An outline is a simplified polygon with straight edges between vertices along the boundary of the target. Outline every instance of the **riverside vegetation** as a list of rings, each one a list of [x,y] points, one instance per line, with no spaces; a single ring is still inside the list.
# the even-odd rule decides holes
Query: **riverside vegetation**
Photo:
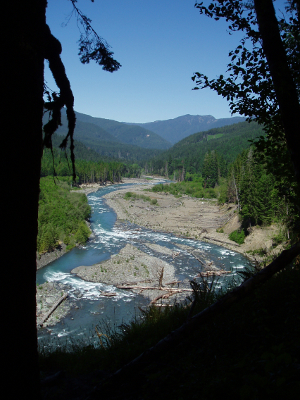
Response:
[[[151,347],[194,315],[212,304],[235,286],[234,281],[226,288],[216,291],[213,282],[203,280],[199,286],[194,284],[192,297],[184,303],[165,308],[151,307],[143,313],[142,317],[112,329],[102,321],[94,329],[94,342],[83,341],[59,347],[49,354],[45,348],[40,348],[40,360],[43,397],[49,399],[86,398],[90,391],[90,398],[97,398],[97,394],[92,394],[94,386],[98,383],[102,396],[121,399],[182,398],[199,398],[199,387],[203,398],[212,399],[218,398],[225,391],[234,398],[247,399],[280,398],[284,395],[292,398],[295,393],[300,393],[298,374],[299,347],[297,343],[300,331],[298,314],[299,302],[298,292],[300,276],[297,261],[293,265],[289,265],[263,286],[256,289],[255,293],[195,331],[191,331],[172,351],[163,352],[146,366],[138,366],[130,376],[112,377],[112,373]],[[166,185],[160,184],[153,187],[152,192],[162,192],[179,197],[183,195],[200,198],[216,198],[221,204],[230,199],[238,204],[240,209],[241,229],[231,235],[238,243],[254,224],[287,223],[277,240],[288,245],[297,231],[295,224],[297,214],[293,212],[293,196],[282,198],[280,194],[280,186],[273,175],[268,172],[266,164],[256,162],[254,149],[247,149],[228,168],[227,178],[218,174],[218,163],[208,163],[207,170],[210,177],[215,170],[217,180],[214,185],[208,183],[204,173],[186,174],[183,181]],[[151,202],[151,196],[125,192],[124,199]],[[261,190],[272,192],[268,210],[260,200]],[[252,197],[242,195],[251,181],[253,186]],[[47,384],[47,378],[54,379],[51,386]],[[61,184],[70,187],[65,177]],[[268,178],[273,185],[264,185]],[[286,214],[287,203],[291,212]],[[69,198],[77,194],[68,192]],[[249,176],[256,177],[250,181]],[[290,238],[288,243],[288,226]]]
[[[85,221],[90,217],[91,209],[84,194],[71,190],[71,178],[64,178],[62,177],[54,179],[53,177],[46,177],[40,179],[40,192],[39,205],[38,226],[37,249],[39,253],[42,253],[54,250],[60,243],[67,244],[67,251],[76,245],[74,244],[82,244],[87,240],[91,232]]]
[[[249,399],[293,397],[296,393],[300,394],[298,361],[300,356],[298,342],[300,327],[298,315],[299,303],[298,291],[300,280],[299,268],[297,262],[288,266],[266,284],[256,289],[253,295],[245,299],[198,329],[191,332],[169,351],[164,351],[150,362],[136,367],[128,374],[113,377],[114,372],[154,345],[194,315],[213,303],[236,286],[234,282],[221,290],[215,290],[212,281],[203,281],[200,286],[194,285],[193,295],[186,303],[164,308],[151,307],[143,313],[142,317],[112,329],[102,321],[94,328],[94,341],[61,345],[52,353],[40,347],[40,361],[43,399],[72,399],[99,398],[99,392],[92,393],[97,384],[102,397],[119,399],[186,398],[199,398],[199,387],[203,398],[212,399],[220,397],[225,390],[232,398]],[[201,198],[216,198],[220,204],[230,199],[238,205],[240,210],[241,228],[232,238],[238,242],[254,224],[266,225],[276,222],[283,226],[277,241],[289,244],[297,234],[296,215],[292,196],[282,197],[278,180],[268,172],[266,162],[256,162],[254,149],[247,149],[227,169],[227,177],[220,176],[217,162],[207,162],[207,175],[216,177],[216,183],[209,183],[203,170],[195,174],[185,174],[183,181],[166,185],[159,184],[153,187],[153,193],[160,191],[178,197],[185,195]],[[149,196],[126,192],[124,198],[132,201],[140,199],[150,203],[153,199]],[[260,200],[261,190],[272,192],[268,209]],[[248,188],[250,180],[253,189],[250,196],[242,195]],[[68,181],[65,177],[61,185],[68,185],[69,198],[77,194],[70,192]],[[218,160],[213,155],[210,160]],[[45,178],[53,183],[53,178]],[[262,182],[270,182],[269,187]]]
[[[57,348],[54,352],[49,353],[43,348],[39,349],[44,399],[59,398],[86,398],[88,392],[101,381],[101,393],[108,398],[114,393],[115,398],[128,399],[128,391],[133,398],[198,398],[200,386],[202,398],[213,399],[218,398],[224,390],[234,398],[248,399],[277,398],[300,392],[298,376],[299,347],[296,342],[300,332],[298,313],[299,302],[298,291],[300,275],[297,262],[287,267],[252,295],[195,331],[191,331],[171,352],[164,352],[145,367],[135,369],[131,377],[109,378],[111,374],[155,344],[195,314],[211,304],[234,287],[234,283],[218,292],[207,282],[202,282],[201,287],[195,287],[190,301],[164,308],[151,307],[143,313],[142,318],[112,330],[102,320],[94,331],[96,342],[78,342]],[[186,171],[182,166],[173,172],[179,181],[175,183],[155,185],[152,193],[161,192],[179,197],[186,195],[191,197],[218,199],[219,205],[230,201],[239,207],[240,229],[230,235],[239,244],[255,224],[265,226],[274,223],[280,224],[282,228],[274,243],[289,246],[297,236],[297,199],[294,185],[270,169],[267,159],[257,156],[255,148],[247,148],[230,163],[224,162],[224,157],[215,150],[211,150],[204,155],[202,167],[194,173]],[[62,196],[71,211],[71,201],[78,205],[80,201],[75,189],[71,192],[69,177],[60,178],[55,185],[52,177],[41,178],[41,188],[45,181],[46,197],[52,193]],[[108,165],[115,172],[118,162],[78,161],[78,171],[82,171],[81,182],[102,182],[102,173]],[[149,196],[126,192],[125,198],[132,201],[140,199],[150,204],[154,199]],[[62,370],[65,377],[55,378],[51,387],[47,383],[47,379]],[[138,166],[131,170],[132,176],[137,176],[146,170]],[[55,165],[67,166],[66,159],[55,158]],[[105,178],[123,176],[113,172]],[[76,234],[76,229],[68,236],[74,241]],[[56,234],[56,238],[63,240],[64,233]],[[224,137],[208,140],[215,143]],[[287,186],[289,190],[282,194]],[[55,200],[52,204],[61,204]],[[63,225],[63,219],[57,218]]]

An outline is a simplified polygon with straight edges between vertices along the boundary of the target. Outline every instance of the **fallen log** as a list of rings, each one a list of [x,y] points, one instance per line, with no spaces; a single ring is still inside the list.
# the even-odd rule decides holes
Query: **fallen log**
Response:
[[[65,294],[58,299],[58,300],[52,307],[45,316],[41,318],[41,321],[37,324],[41,327],[42,327],[44,323],[50,316],[55,310],[62,302],[63,301],[68,297],[68,294],[66,292]]]
[[[181,293],[183,291],[179,291],[177,292],[173,292],[165,294],[162,294],[158,296],[149,303],[149,306],[153,305],[157,305],[155,303],[160,299],[166,299],[170,297],[175,294]]]
[[[284,269],[289,264],[300,254],[300,241],[288,250],[284,250],[273,262],[233,290],[221,298],[216,302],[191,318],[186,321],[183,325],[162,339],[155,345],[121,368],[104,380],[105,381],[117,378],[125,373],[132,373],[135,369],[140,368],[141,364],[148,363],[162,355],[162,352],[166,351],[179,342],[191,331],[210,320],[215,316],[230,308],[231,306],[252,293],[256,288],[270,279],[276,273]],[[92,395],[101,393],[101,382],[85,400],[90,400],[96,398]]]
[[[204,266],[206,267],[206,263],[203,261],[192,252],[192,253],[189,254],[193,255],[194,258],[198,261]]]
[[[158,296],[152,300],[149,304],[149,306],[154,305],[158,300],[166,298],[166,296],[165,298],[166,294],[162,294]]]
[[[140,286],[134,285],[136,286],[122,286],[117,285],[116,288],[121,289],[126,289],[131,290],[135,289],[146,290],[155,290],[170,291],[175,293],[176,292],[186,291],[191,292],[192,290],[193,289],[181,288],[182,289],[174,288],[170,288],[163,286],[162,287]]]
[[[215,271],[217,270],[214,270],[210,271],[200,272],[198,276],[201,277],[206,277],[215,275],[216,276],[222,276],[224,274],[232,273],[232,271],[221,270]]]
[[[179,284],[183,281],[174,281],[170,282],[164,284],[166,285],[170,285]]]
[[[211,240],[219,242],[224,244],[238,246],[236,247],[240,247],[240,245],[236,243],[231,243],[227,242],[217,239],[210,237],[203,236],[203,239]]]
[[[111,297],[118,295],[114,292],[102,292],[100,293],[102,296]]]

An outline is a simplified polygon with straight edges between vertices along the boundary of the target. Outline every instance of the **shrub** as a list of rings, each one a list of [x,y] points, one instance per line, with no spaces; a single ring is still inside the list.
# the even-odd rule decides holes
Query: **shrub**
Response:
[[[229,235],[229,239],[233,241],[234,241],[239,244],[243,244],[244,243],[245,235],[244,230],[238,231],[239,230],[235,230]]]

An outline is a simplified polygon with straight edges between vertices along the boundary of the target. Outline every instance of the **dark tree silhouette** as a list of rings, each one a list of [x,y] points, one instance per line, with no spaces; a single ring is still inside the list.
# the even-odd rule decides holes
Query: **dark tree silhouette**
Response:
[[[61,49],[59,41],[52,36],[45,19],[47,0],[17,0],[13,2],[5,2],[2,7],[3,24],[2,49],[2,118],[5,122],[2,130],[3,170],[7,171],[5,192],[2,196],[2,209],[9,218],[5,222],[5,244],[2,251],[2,344],[3,348],[2,391],[4,396],[11,399],[40,399],[37,345],[36,314],[36,246],[40,172],[41,158],[44,144],[51,147],[51,135],[60,122],[60,109],[66,104],[69,121],[69,129],[68,138],[72,139],[75,122],[73,107],[73,97],[69,83],[59,56]],[[90,42],[82,44],[80,50],[86,61],[94,59],[106,69],[111,72],[121,67],[112,57],[107,45],[98,37],[92,41],[90,27],[85,31]],[[44,58],[48,60],[61,94],[47,107],[52,110],[52,119],[45,128],[45,143],[43,143],[42,121],[44,105],[43,99],[44,85]],[[71,0],[74,7],[76,2]],[[86,18],[86,23],[91,24]],[[67,145],[65,140],[62,145]]]
[[[195,5],[201,13],[217,20],[223,17],[229,23],[229,32],[239,31],[244,32],[245,36],[236,49],[229,54],[231,61],[228,66],[229,75],[226,79],[223,74],[216,79],[209,80],[203,73],[196,73],[192,78],[200,88],[209,87],[228,99],[232,113],[239,113],[246,116],[248,120],[255,120],[264,126],[269,138],[273,140],[272,147],[280,146],[288,148],[298,184],[300,183],[300,134],[299,75],[300,21],[299,16],[300,4],[299,0],[291,0],[287,2],[285,18],[277,19],[272,0],[254,0],[250,2],[225,0],[215,0],[207,6],[203,6],[203,2]]]

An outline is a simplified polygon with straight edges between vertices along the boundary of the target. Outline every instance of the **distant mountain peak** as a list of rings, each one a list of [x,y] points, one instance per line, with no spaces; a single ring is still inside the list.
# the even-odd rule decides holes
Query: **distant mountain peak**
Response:
[[[195,115],[187,114],[172,119],[164,120],[158,120],[153,122],[143,123],[139,123],[133,124],[143,127],[152,131],[159,135],[166,140],[174,144],[178,142],[188,136],[195,133],[208,130],[214,128],[230,125],[236,123],[245,121],[245,118],[241,117],[237,117],[225,118],[217,119],[211,115]]]

